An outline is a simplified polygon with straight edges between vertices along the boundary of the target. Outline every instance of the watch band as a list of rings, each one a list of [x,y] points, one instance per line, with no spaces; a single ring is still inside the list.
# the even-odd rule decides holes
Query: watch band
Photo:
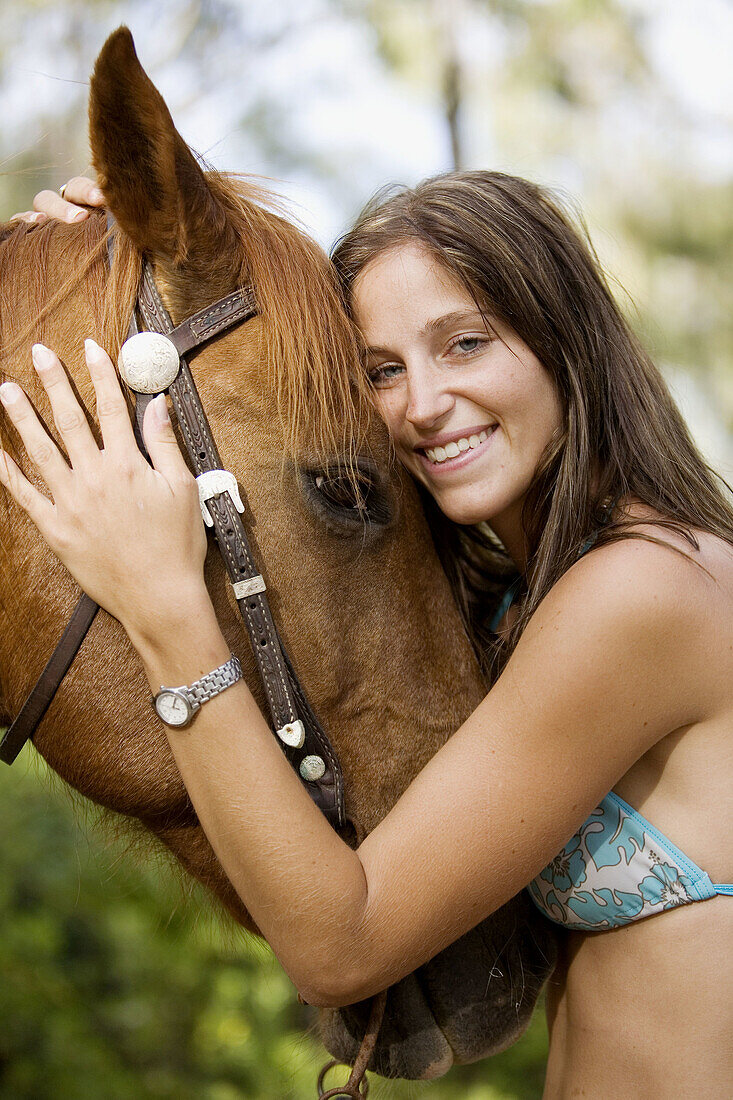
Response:
[[[241,679],[243,675],[241,665],[237,657],[232,655],[229,660],[191,685],[178,689],[185,691],[192,698],[192,702],[198,707]]]

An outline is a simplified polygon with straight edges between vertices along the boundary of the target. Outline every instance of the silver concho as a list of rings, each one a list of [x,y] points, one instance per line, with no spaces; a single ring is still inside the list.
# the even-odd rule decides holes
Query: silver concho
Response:
[[[244,512],[244,506],[242,502],[236,478],[231,472],[221,469],[216,469],[200,473],[196,479],[198,485],[200,506],[205,524],[209,527],[213,526],[213,519],[206,504],[207,500],[228,491],[231,497],[236,509],[240,514]]]
[[[313,782],[319,779],[324,775],[326,768],[325,763],[321,757],[316,755],[305,756],[299,767],[300,775],[307,781]]]
[[[134,335],[124,342],[118,355],[118,366],[121,377],[132,390],[139,393],[152,394],[160,393],[167,389],[178,375],[180,364],[178,353],[171,340],[163,334],[152,332],[142,332]]]
[[[304,744],[305,738],[305,730],[301,720],[297,720],[287,724],[276,731],[277,735],[283,743],[294,748],[300,748]]]

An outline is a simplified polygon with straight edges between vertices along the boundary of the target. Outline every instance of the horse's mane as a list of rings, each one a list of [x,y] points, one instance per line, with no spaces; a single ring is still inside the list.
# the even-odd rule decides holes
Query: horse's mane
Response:
[[[211,190],[228,213],[246,247],[246,271],[254,287],[263,323],[263,357],[277,402],[287,454],[296,454],[303,448],[314,457],[354,457],[367,422],[370,405],[365,379],[355,366],[358,362],[358,342],[343,308],[337,284],[328,259],[318,245],[273,209],[272,196],[252,181],[209,171],[206,176]],[[142,255],[126,237],[116,242],[114,267],[110,276],[107,267],[107,230],[103,214],[95,213],[82,223],[73,225],[52,221],[39,226],[13,222],[0,227],[0,381],[18,376],[12,365],[15,355],[27,353],[30,341],[43,340],[55,313],[84,281],[85,296],[95,316],[97,338],[115,360],[125,336],[140,277]],[[23,286],[26,324],[18,326],[17,288]],[[61,268],[71,273],[60,286],[51,283]]]

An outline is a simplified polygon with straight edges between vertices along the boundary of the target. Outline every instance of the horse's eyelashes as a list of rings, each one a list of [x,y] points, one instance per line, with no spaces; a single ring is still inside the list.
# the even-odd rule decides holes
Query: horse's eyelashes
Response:
[[[351,466],[335,464],[319,469],[303,470],[303,480],[306,498],[314,510],[328,520],[334,521],[344,528],[353,530],[362,529],[365,525],[383,527],[390,523],[393,517],[387,492],[377,471],[371,464],[361,460]]]

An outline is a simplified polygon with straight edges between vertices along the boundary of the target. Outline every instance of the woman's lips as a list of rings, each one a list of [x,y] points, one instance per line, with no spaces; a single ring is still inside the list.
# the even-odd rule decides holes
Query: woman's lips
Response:
[[[468,450],[462,452],[457,456],[447,458],[441,462],[434,462],[421,450],[414,451],[423,468],[428,471],[431,477],[440,477],[447,473],[460,470],[484,453],[491,443],[498,425],[494,424],[487,428],[487,438]]]

